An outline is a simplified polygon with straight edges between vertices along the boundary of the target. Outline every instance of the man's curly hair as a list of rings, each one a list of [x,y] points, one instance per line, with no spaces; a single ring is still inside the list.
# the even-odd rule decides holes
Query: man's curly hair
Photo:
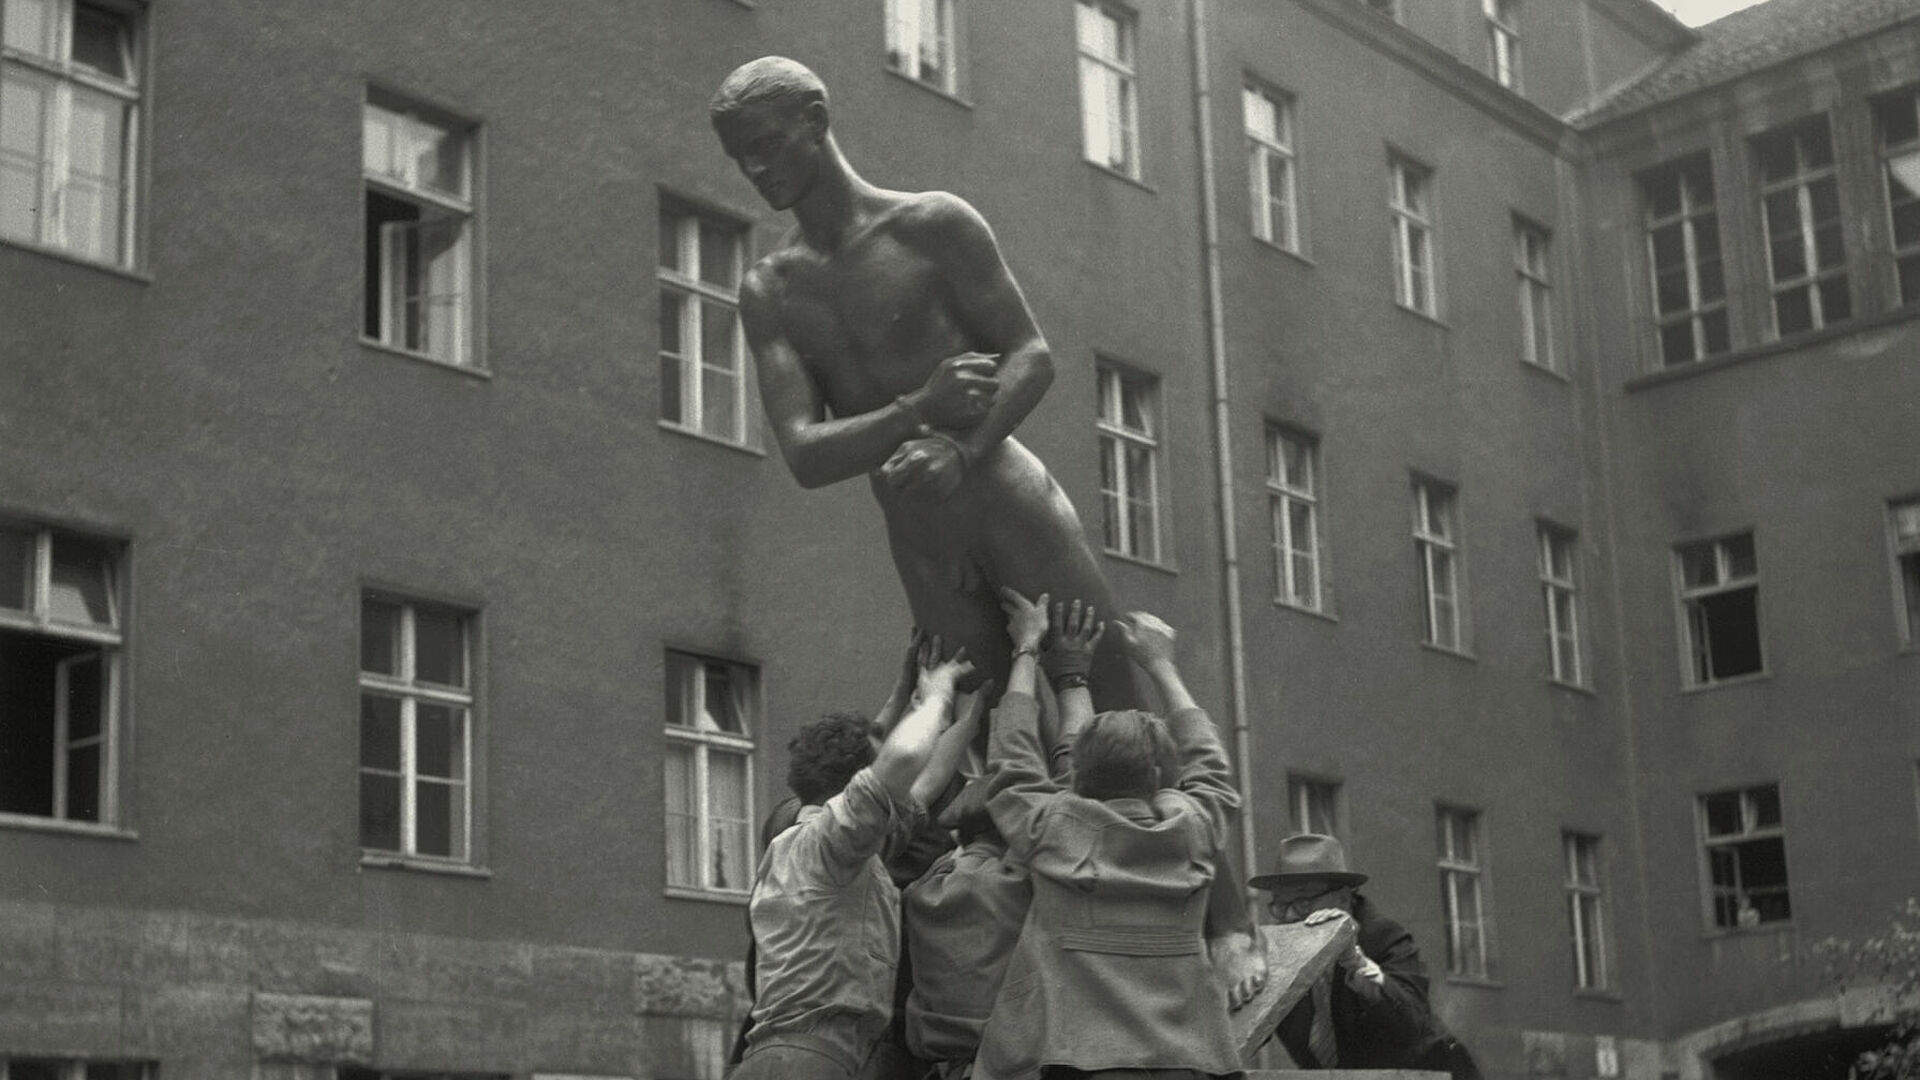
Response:
[[[857,771],[874,760],[875,752],[870,739],[874,727],[869,719],[856,713],[843,712],[826,715],[803,726],[789,742],[788,785],[804,804],[817,805],[841,791]]]

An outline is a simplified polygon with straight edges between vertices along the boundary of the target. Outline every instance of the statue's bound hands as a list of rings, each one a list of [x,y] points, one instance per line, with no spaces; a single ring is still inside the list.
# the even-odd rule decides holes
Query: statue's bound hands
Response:
[[[939,428],[966,428],[977,424],[993,407],[999,386],[997,356],[974,352],[967,352],[943,359],[937,366],[918,395],[917,408],[926,423]]]
[[[937,434],[908,440],[900,445],[880,470],[882,476],[893,489],[916,501],[937,502],[946,500],[957,490],[965,476],[967,463],[959,443],[950,437]]]

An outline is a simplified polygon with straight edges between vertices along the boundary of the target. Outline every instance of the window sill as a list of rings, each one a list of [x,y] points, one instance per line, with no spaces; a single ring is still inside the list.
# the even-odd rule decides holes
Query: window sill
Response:
[[[1082,162],[1089,168],[1101,174],[1123,182],[1149,194],[1158,195],[1157,190],[1142,179],[1123,172],[1110,166],[1082,158]]]
[[[360,343],[364,349],[384,354],[400,357],[442,369],[456,372],[476,379],[489,380],[493,377],[491,371],[486,368],[443,360],[432,356],[388,345],[373,339],[362,337]]]
[[[1708,683],[1683,685],[1680,693],[1687,694],[1707,693],[1727,688],[1768,681],[1772,678],[1771,672],[1764,671],[1728,678]]]
[[[657,422],[662,430],[735,451],[752,457],[764,459],[767,455],[763,449],[745,444],[732,441],[663,419]]]
[[[1792,919],[1757,924],[1749,927],[1706,927],[1701,934],[1701,940],[1711,941],[1771,935],[1784,935],[1793,933],[1796,928]]]
[[[1410,316],[1444,331],[1450,331],[1450,326],[1437,315],[1414,308],[1402,303],[1396,299],[1393,303],[1394,308],[1404,314]]]
[[[1102,548],[1102,554],[1106,557],[1126,564],[1161,573],[1170,576],[1178,576],[1179,571],[1176,567],[1166,564],[1123,553],[1112,549]]]
[[[671,899],[691,900],[718,903],[734,906],[746,906],[750,901],[752,895],[748,892],[739,892],[710,890],[678,886],[666,886],[663,891],[664,895]]]
[[[1495,991],[1502,991],[1506,988],[1504,982],[1485,976],[1480,976],[1453,974],[1446,974],[1445,981],[1448,985]]]
[[[1570,375],[1556,368],[1549,367],[1532,361],[1521,359],[1519,362],[1522,367],[1537,374],[1565,385],[1572,385],[1572,380]]]
[[[1624,383],[1623,390],[1631,393],[1707,374],[1749,362],[1817,346],[1835,340],[1880,329],[1920,317],[1920,304],[1909,304],[1878,315],[1854,320],[1787,338],[1781,338],[1699,360],[1687,361],[1631,378]]]
[[[139,839],[138,833],[121,827],[10,813],[0,813],[0,828],[106,840],[135,841]]]
[[[1316,261],[1302,252],[1285,246],[1250,232],[1250,237],[1258,247],[1272,253],[1284,256],[1296,261],[1310,268],[1317,268]]]
[[[1477,663],[1477,656],[1467,650],[1452,648],[1423,640],[1419,646],[1427,651],[1471,663]]]
[[[1552,677],[1548,677],[1546,681],[1551,687],[1589,698],[1597,698],[1597,692],[1592,686],[1567,681]]]
[[[1337,616],[1323,609],[1309,607],[1287,601],[1283,599],[1276,598],[1271,601],[1276,610],[1291,612],[1325,621],[1331,623],[1339,623]]]
[[[389,853],[362,852],[359,864],[362,869],[418,871],[449,876],[479,879],[492,879],[492,871],[481,867]]]
[[[912,85],[942,100],[971,112],[975,107],[973,103],[956,92],[951,92],[937,86],[925,82],[889,66],[884,68],[887,73],[897,79]]]
[[[1618,990],[1607,988],[1576,988],[1573,992],[1573,997],[1577,1000],[1592,1001],[1598,1003],[1616,1005],[1623,1005],[1625,1001],[1624,995]]]
[[[144,285],[152,285],[155,279],[149,273],[91,259],[59,248],[10,237],[0,237],[0,247],[8,247],[36,255],[44,256],[82,268],[98,271]]]

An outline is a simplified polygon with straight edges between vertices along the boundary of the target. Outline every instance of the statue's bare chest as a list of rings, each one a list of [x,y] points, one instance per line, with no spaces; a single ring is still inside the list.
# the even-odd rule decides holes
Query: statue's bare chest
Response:
[[[932,260],[883,235],[862,241],[837,253],[796,258],[784,268],[780,318],[788,340],[816,375],[831,383],[860,384],[872,379],[888,383],[909,375],[916,387],[926,372],[917,369],[954,352],[957,333],[948,286]]]

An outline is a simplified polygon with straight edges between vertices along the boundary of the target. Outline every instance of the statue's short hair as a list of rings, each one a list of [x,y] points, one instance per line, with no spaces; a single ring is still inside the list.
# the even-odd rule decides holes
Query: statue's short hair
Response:
[[[1176,777],[1167,774],[1168,767],[1177,768],[1178,754],[1164,719],[1141,710],[1121,710],[1099,713],[1077,735],[1072,750],[1075,792],[1090,799],[1105,799],[1149,796],[1160,786],[1170,786]]]
[[[826,87],[816,74],[804,65],[787,57],[765,56],[737,67],[723,81],[709,102],[710,119],[718,121],[750,105],[766,103],[798,108],[814,102],[826,103],[828,99]]]
[[[789,743],[788,785],[804,804],[819,804],[843,790],[854,774],[874,760],[875,753],[871,740],[874,730],[872,722],[865,716],[845,712],[826,715],[802,727]]]

